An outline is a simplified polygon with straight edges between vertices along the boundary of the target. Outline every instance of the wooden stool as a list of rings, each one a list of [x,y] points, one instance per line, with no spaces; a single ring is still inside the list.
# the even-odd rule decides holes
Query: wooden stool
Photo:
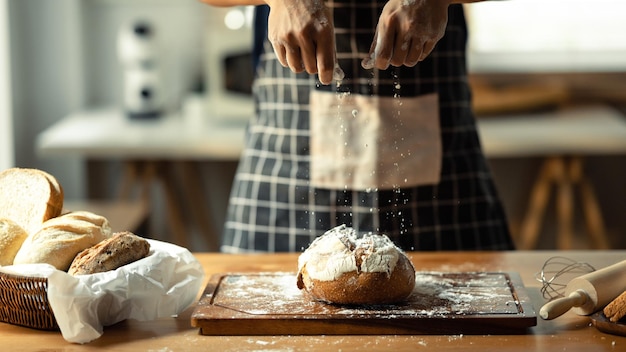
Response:
[[[208,201],[202,197],[204,193],[199,168],[190,161],[142,160],[126,160],[124,164],[124,172],[117,196],[121,200],[128,200],[133,198],[133,187],[139,186],[139,200],[149,208],[151,207],[150,187],[155,182],[159,183],[164,193],[169,227],[173,236],[172,243],[188,248],[190,244],[189,239],[190,232],[186,227],[183,215],[184,209],[188,209],[191,216],[191,220],[199,229],[207,242],[210,251],[215,251],[219,249],[218,241],[215,235],[215,227],[211,219],[211,212],[208,205]],[[184,180],[178,183],[174,173],[178,169],[182,174]],[[178,192],[180,187],[182,193]]]
[[[523,250],[528,250],[536,248],[538,236],[550,196],[551,187],[556,187],[556,204],[558,231],[557,236],[557,249],[572,249],[572,244],[575,200],[574,191],[578,188],[582,202],[582,208],[589,237],[594,248],[599,249],[609,249],[609,243],[607,238],[599,204],[592,185],[586,178],[583,171],[583,157],[576,157],[555,156],[546,158],[542,166],[537,179],[531,191],[528,208],[520,231],[518,247]]]

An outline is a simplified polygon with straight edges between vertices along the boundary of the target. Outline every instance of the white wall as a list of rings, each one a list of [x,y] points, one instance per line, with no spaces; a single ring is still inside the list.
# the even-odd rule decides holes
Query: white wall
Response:
[[[38,1],[34,0],[9,1],[9,10],[11,41],[11,77],[13,97],[13,111],[15,158],[16,166],[37,168],[45,170],[56,176],[64,187],[65,193],[70,198],[79,197],[84,188],[83,167],[78,158],[63,158],[53,159],[37,157],[34,144],[37,134],[57,121],[71,111],[81,108],[85,100],[82,59],[82,42],[81,15],[82,1],[76,0]]]
[[[14,166],[13,139],[12,108],[12,98],[10,80],[9,37],[8,6],[8,0],[0,0],[0,170]]]

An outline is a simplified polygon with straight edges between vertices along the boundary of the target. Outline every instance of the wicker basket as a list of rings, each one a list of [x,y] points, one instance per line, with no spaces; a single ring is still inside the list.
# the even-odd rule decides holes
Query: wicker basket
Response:
[[[44,330],[58,330],[59,328],[48,300],[47,293],[48,282],[47,278],[32,277],[8,274],[0,272],[0,321],[23,326]]]

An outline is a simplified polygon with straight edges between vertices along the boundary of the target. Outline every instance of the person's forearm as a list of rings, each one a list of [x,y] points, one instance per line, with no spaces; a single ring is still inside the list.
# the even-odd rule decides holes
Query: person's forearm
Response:
[[[224,7],[238,6],[255,5],[262,5],[267,4],[267,0],[199,0],[202,2],[213,6]],[[445,1],[450,1],[451,4],[459,4],[466,3],[481,2],[486,0],[442,0]]]
[[[266,1],[262,0],[199,0],[202,2],[213,6],[224,7],[240,6],[253,5],[262,5],[266,4]]]
[[[264,0],[199,0],[202,2],[210,5],[222,7],[238,6],[253,5],[263,5],[268,2]],[[452,0],[451,3],[465,3],[480,2],[485,0]]]

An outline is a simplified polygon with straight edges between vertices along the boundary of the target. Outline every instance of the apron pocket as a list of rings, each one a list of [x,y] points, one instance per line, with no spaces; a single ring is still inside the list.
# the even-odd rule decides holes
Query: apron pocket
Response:
[[[311,164],[310,181],[312,186],[317,188],[362,190],[402,188],[423,185],[431,185],[439,182],[442,156],[439,121],[438,95],[434,94],[412,97],[403,97],[399,98],[371,96],[313,91],[310,97],[310,123],[311,129],[310,146]]]

